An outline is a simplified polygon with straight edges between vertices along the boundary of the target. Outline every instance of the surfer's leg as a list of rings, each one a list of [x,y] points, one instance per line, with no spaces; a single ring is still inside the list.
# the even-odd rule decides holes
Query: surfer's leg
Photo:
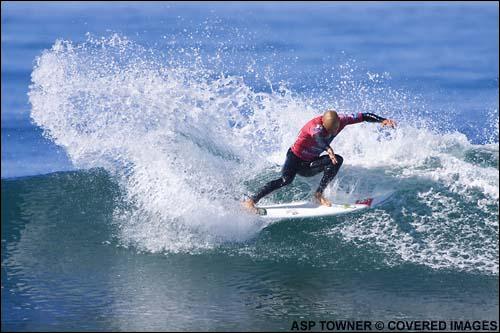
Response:
[[[255,204],[256,203],[261,199],[261,198],[278,189],[289,184],[294,180],[295,174],[291,175],[283,176],[277,179],[273,180],[269,182],[257,193],[251,197]]]
[[[276,190],[291,183],[295,177],[298,168],[298,164],[300,161],[289,149],[285,163],[282,169],[282,175],[280,178],[273,180],[269,182],[257,193],[250,198],[256,203],[263,197]]]
[[[322,155],[316,159],[306,164],[303,163],[297,173],[301,176],[306,177],[311,177],[316,175],[324,171],[327,166],[332,164],[330,159],[328,155]]]
[[[316,193],[323,193],[324,190],[329,183],[333,180],[341,166],[343,162],[343,158],[340,155],[336,154],[335,155],[338,163],[334,165],[331,161],[329,157],[327,157],[329,161],[329,163],[325,163],[324,168],[324,173],[317,190]]]

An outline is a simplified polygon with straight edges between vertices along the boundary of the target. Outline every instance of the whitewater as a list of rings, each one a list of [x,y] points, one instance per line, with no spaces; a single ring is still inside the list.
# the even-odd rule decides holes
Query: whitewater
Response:
[[[121,195],[113,212],[114,235],[123,246],[154,253],[197,253],[219,250],[269,258],[274,255],[250,243],[264,226],[261,220],[242,211],[240,201],[265,182],[278,174],[286,152],[304,123],[331,107],[344,113],[371,112],[395,119],[399,125],[393,131],[368,123],[349,126],[332,143],[335,152],[344,157],[344,166],[324,194],[333,201],[346,202],[381,193],[393,193],[392,200],[384,206],[313,231],[313,236],[324,238],[337,235],[360,249],[374,247],[383,254],[384,265],[391,266],[412,263],[439,269],[461,270],[491,274],[498,274],[498,205],[499,193],[497,123],[498,109],[489,113],[490,142],[474,144],[441,115],[434,115],[422,99],[386,84],[389,74],[364,72],[352,61],[339,66],[336,78],[330,78],[330,89],[319,98],[293,91],[286,82],[271,83],[262,92],[252,88],[243,77],[213,68],[218,56],[206,58],[195,48],[181,51],[190,56],[173,57],[174,50],[159,50],[145,47],[124,36],[114,34],[104,39],[89,35],[84,43],[76,43],[61,39],[37,58],[29,91],[32,121],[56,144],[63,147],[77,169],[104,168],[119,186]],[[266,198],[263,203],[307,199],[318,180],[298,178],[292,186]],[[288,255],[301,256],[300,246]],[[254,74],[250,65],[247,73]]]

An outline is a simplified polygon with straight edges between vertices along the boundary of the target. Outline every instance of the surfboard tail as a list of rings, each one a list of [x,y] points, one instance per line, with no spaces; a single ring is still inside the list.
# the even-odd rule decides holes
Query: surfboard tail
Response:
[[[372,198],[366,198],[368,199],[358,200],[354,203],[359,204],[363,204],[369,206],[370,208],[372,204],[374,199]]]
[[[354,203],[358,204],[362,204],[366,205],[371,208],[377,206],[378,206],[386,202],[392,198],[393,192],[390,192],[361,200],[358,200]]]

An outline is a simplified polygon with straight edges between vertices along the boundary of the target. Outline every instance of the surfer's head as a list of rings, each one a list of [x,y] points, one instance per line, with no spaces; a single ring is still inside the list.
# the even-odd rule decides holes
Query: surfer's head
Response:
[[[333,134],[336,133],[340,125],[340,123],[338,115],[336,111],[332,110],[328,110],[323,114],[322,121],[323,127],[327,130],[329,134]]]

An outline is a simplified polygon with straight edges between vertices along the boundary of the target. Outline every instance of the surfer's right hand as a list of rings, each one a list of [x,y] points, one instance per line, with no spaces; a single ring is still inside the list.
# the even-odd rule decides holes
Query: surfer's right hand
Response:
[[[334,153],[330,153],[332,154],[329,154],[329,156],[333,164],[336,165],[338,162],[336,158]]]
[[[335,154],[332,148],[330,147],[328,147],[326,151],[330,158],[333,164],[336,165],[338,162],[335,156]]]

